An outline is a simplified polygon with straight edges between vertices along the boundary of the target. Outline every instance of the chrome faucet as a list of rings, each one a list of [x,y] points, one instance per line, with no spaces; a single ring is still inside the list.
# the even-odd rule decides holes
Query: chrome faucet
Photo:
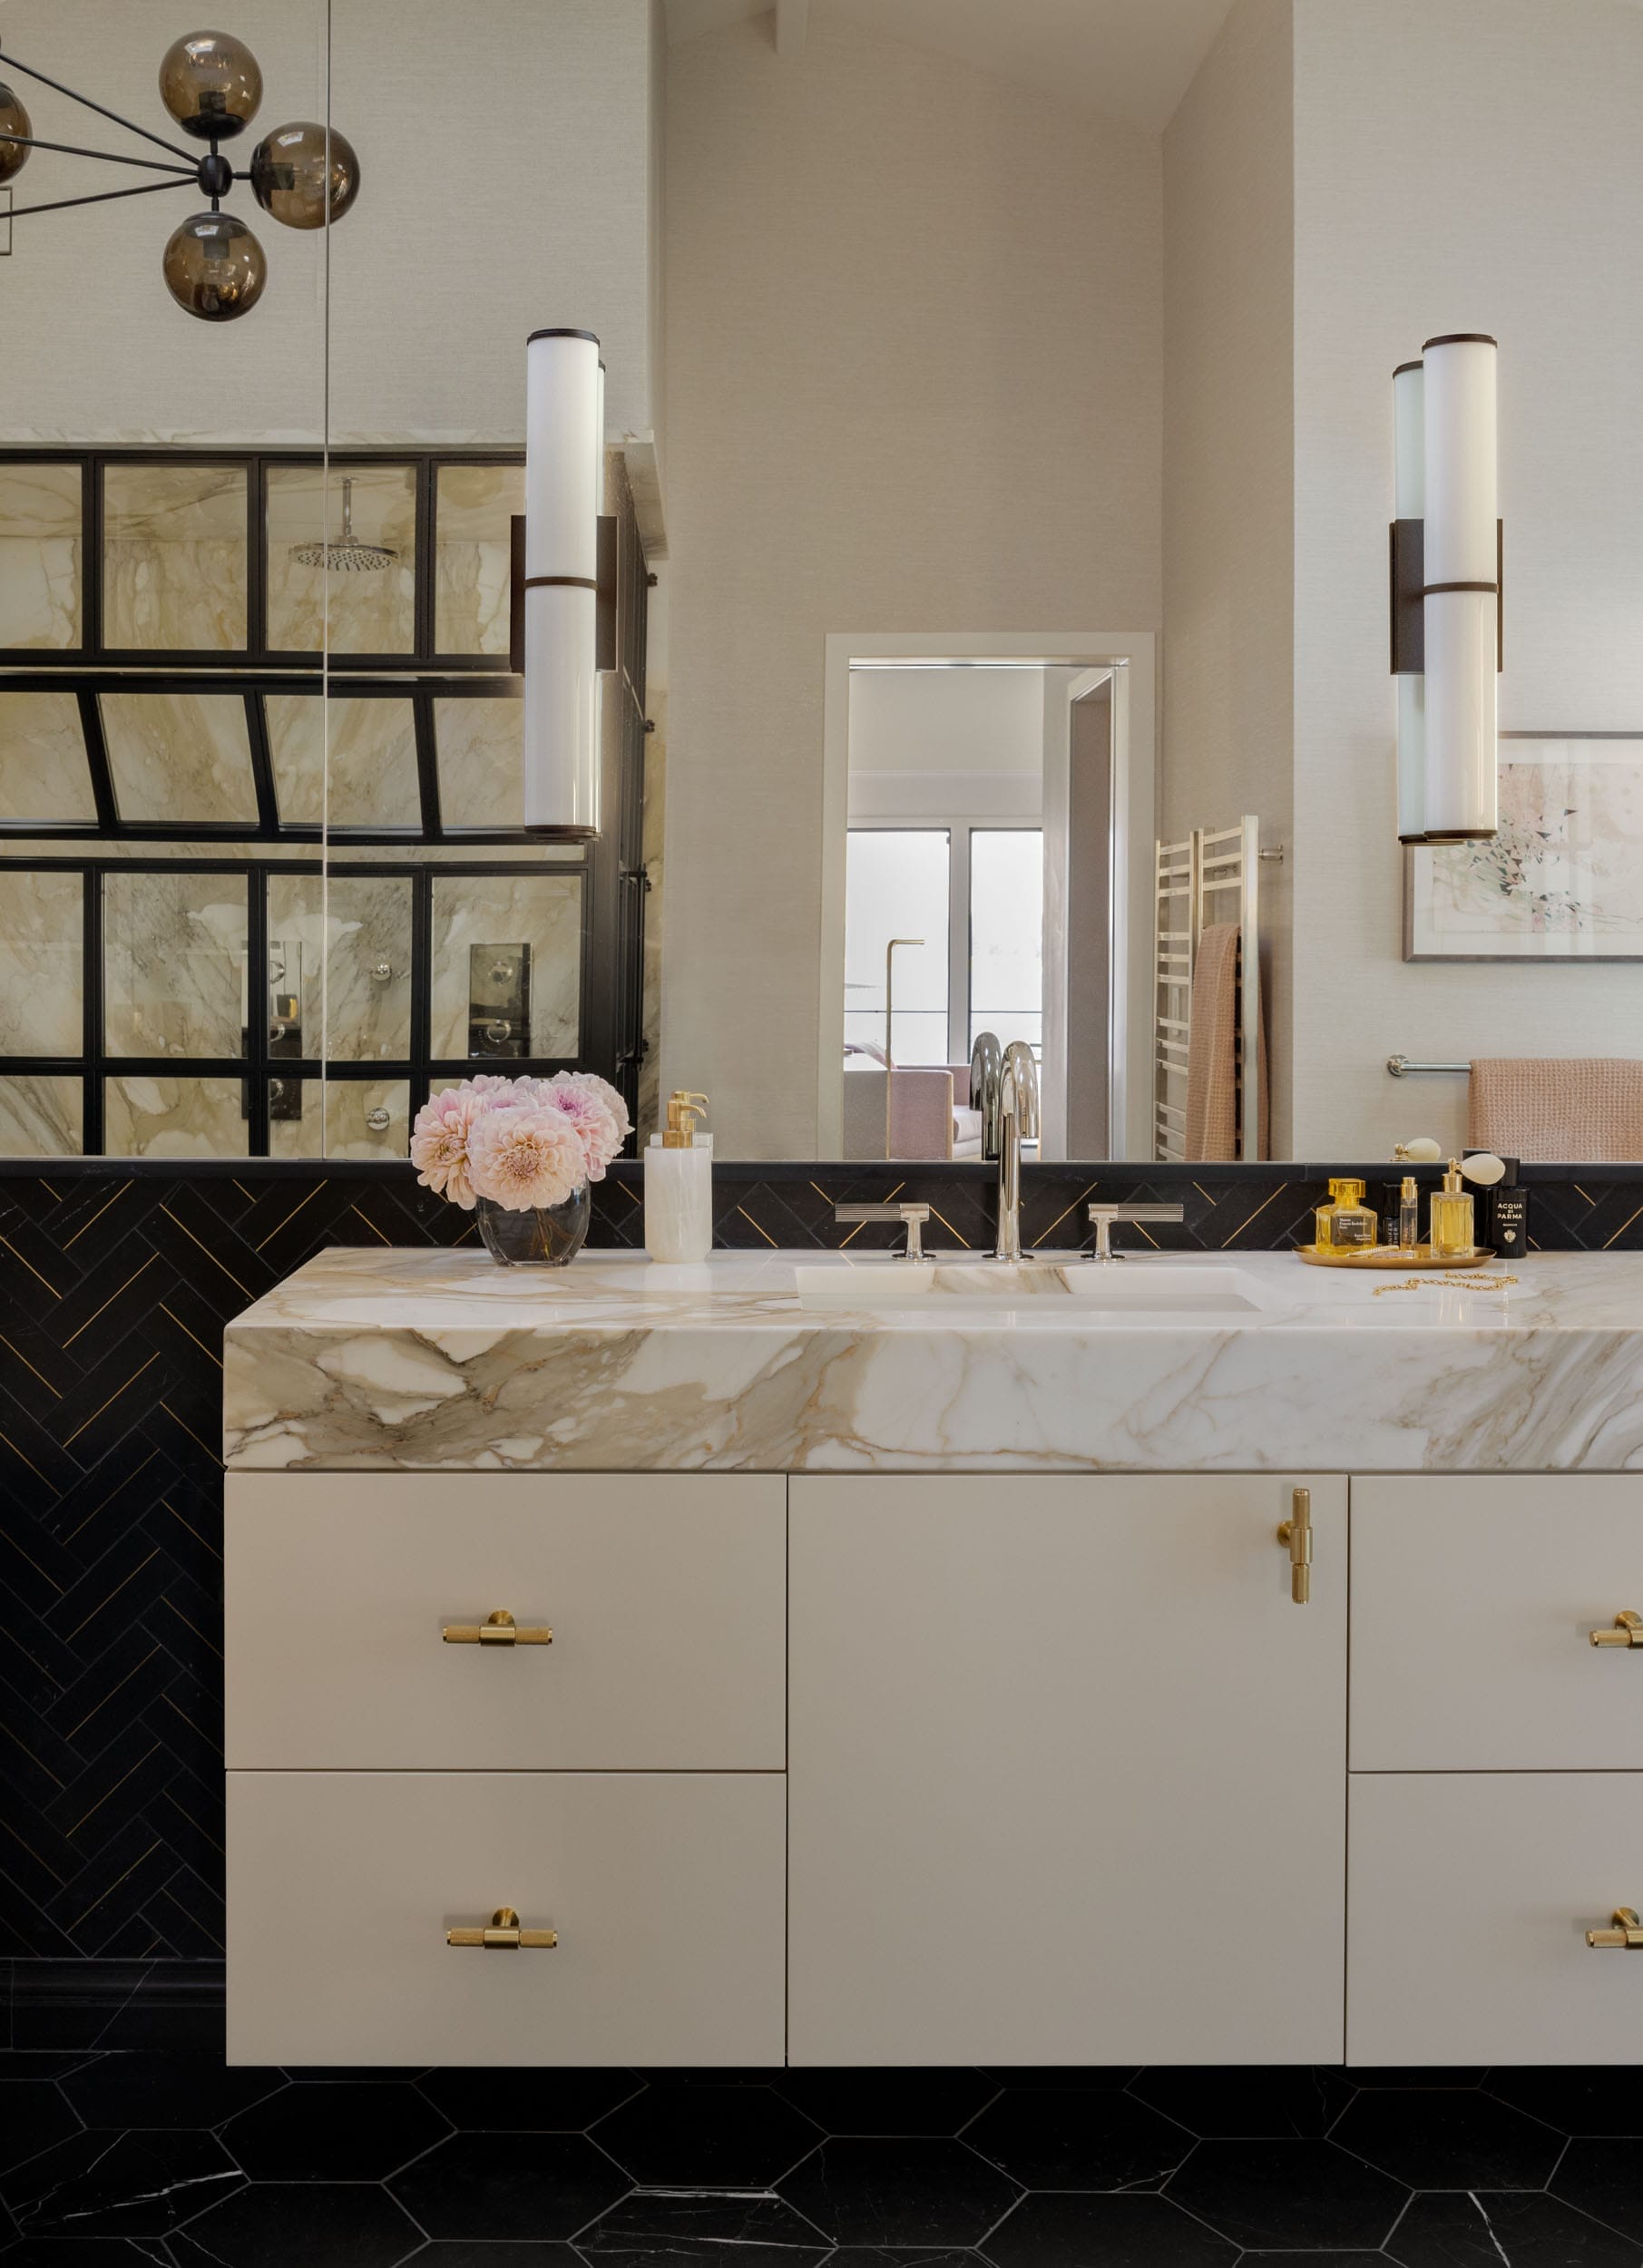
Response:
[[[1020,1261],[1021,1141],[1038,1139],[1040,1105],[1037,1067],[1030,1046],[1018,1040],[1004,1049],[998,1080],[999,1163],[997,1243],[994,1257],[1009,1261]]]

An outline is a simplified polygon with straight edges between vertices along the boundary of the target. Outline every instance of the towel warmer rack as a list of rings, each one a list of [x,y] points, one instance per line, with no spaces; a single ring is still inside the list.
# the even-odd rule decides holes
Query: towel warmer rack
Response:
[[[1423,1061],[1410,1059],[1399,1052],[1386,1058],[1385,1069],[1392,1077],[1400,1079],[1409,1075],[1432,1073],[1470,1076],[1471,1065],[1470,1061]]]
[[[1266,1133],[1258,1071],[1261,1024],[1259,971],[1259,865],[1282,853],[1260,851],[1258,818],[1247,814],[1234,827],[1194,830],[1179,842],[1155,842],[1154,1077],[1154,1158],[1159,1161],[1184,1161],[1192,977],[1201,934],[1208,922],[1237,920],[1239,929],[1237,1058],[1237,1156],[1243,1160],[1264,1157]]]

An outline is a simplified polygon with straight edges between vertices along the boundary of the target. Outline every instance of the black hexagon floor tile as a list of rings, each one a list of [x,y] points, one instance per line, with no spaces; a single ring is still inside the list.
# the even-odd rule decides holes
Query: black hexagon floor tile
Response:
[[[1159,2067],[1146,2069],[1132,2082],[1130,2092],[1203,2138],[1316,2138],[1325,2136],[1352,2099],[1352,2087],[1338,2071],[1305,2067],[1264,2068],[1208,2067],[1183,2068]]]
[[[954,2136],[999,2092],[997,2082],[969,2068],[790,2070],[777,2081],[781,2093],[827,2135]]]
[[[157,2249],[160,2240],[132,2242],[117,2239],[26,2239],[0,2250],[7,2268],[137,2268],[138,2263],[165,2263],[168,2256]]]
[[[134,2051],[107,2054],[64,2078],[63,2090],[89,2128],[186,2127],[212,2128],[288,2086],[281,2070],[228,2067],[220,2058]]]
[[[1551,2193],[1643,2246],[1643,2140],[1633,2138],[1578,2138],[1570,2142],[1550,2184]]]
[[[582,2255],[573,2247],[564,2243],[513,2243],[494,2244],[480,2240],[436,2240],[425,2244],[407,2257],[403,2268],[583,2268]]]
[[[82,2133],[39,2154],[4,2180],[3,2195],[23,2235],[149,2238],[163,2236],[205,2211],[230,2188],[243,2183],[239,2170],[213,2136],[194,2131],[131,2131],[119,2135]]]
[[[1490,2094],[1475,2090],[1409,2089],[1358,2094],[1332,2131],[1332,2140],[1413,2189],[1543,2189],[1563,2149],[1565,2136]]]
[[[1071,2088],[1004,2091],[965,2129],[964,2141],[1028,2189],[1067,2191],[1110,2191],[1159,2187],[1194,2146],[1195,2137],[1176,2122],[1124,2092]]]
[[[1643,2254],[1626,2238],[1555,2197],[1535,2192],[1461,2191],[1428,2193],[1415,2196],[1390,2238],[1385,2252],[1403,2268],[1637,2268]]]
[[[80,2132],[82,2124],[56,2085],[47,2080],[24,2080],[9,2083],[0,2099],[0,2175],[4,2175],[44,2150]]]
[[[1565,2135],[1579,2136],[1643,2136],[1643,2068],[1623,2067],[1495,2068],[1485,2082],[1489,2092]]]
[[[535,2133],[454,2135],[392,2180],[388,2187],[430,2237],[504,2240],[569,2239],[606,2209],[631,2186],[626,2175],[593,2143],[580,2136]]]
[[[820,2129],[769,2086],[691,2084],[680,2086],[654,2084],[597,2124],[592,2137],[640,2185],[770,2188],[821,2140]]]
[[[1164,2193],[1233,2242],[1252,2249],[1379,2249],[1407,2200],[1408,2189],[1328,2140],[1259,2141],[1201,2141]]]
[[[1013,2204],[1020,2188],[962,2142],[934,2138],[849,2137],[829,2139],[780,2184],[782,2195],[815,2225],[838,2244],[973,2247]]]
[[[576,2249],[589,2261],[625,2263],[628,2268],[672,2268],[672,2263],[732,2262],[736,2268],[818,2268],[833,2251],[831,2245],[802,2215],[778,2197],[763,2191],[703,2190],[688,2192],[640,2190],[631,2193],[579,2237]]]
[[[417,2082],[418,2090],[457,2128],[464,2131],[583,2131],[642,2090],[643,2082],[634,2074],[624,2069],[521,2068],[499,2071],[475,2067],[442,2068],[428,2073]]]
[[[1159,2195],[1040,2194],[1028,2195],[983,2244],[984,2257],[997,2268],[1228,2268],[1237,2258],[1237,2247]]]
[[[191,2230],[171,2242],[178,2268],[394,2268],[418,2245],[419,2230],[378,2184],[253,2184],[203,2215]]]
[[[399,2170],[453,2131],[450,2122],[413,2087],[366,2081],[289,2086],[230,2120],[222,2131],[223,2143],[243,2171],[253,2179],[277,2182],[380,2180]]]
[[[987,2268],[983,2254],[971,2249],[883,2246],[839,2247],[827,2259],[826,2268]]]

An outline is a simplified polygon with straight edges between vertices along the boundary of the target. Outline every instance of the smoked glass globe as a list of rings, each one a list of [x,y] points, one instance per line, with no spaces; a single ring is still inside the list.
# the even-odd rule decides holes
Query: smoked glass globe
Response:
[[[267,279],[266,258],[259,240],[246,224],[229,213],[204,211],[188,218],[172,234],[165,249],[163,270],[168,290],[181,308],[200,319],[215,322],[230,321],[249,311],[260,297]]]
[[[0,83],[0,133],[32,137],[32,127],[27,111],[14,91],[7,85]],[[9,181],[18,173],[32,153],[28,147],[0,139],[0,184]]]
[[[253,150],[249,167],[252,191],[259,206],[282,224],[299,230],[317,230],[326,223],[328,170],[330,220],[334,223],[347,211],[357,198],[360,183],[359,161],[352,146],[334,127],[330,130],[328,161],[326,128],[312,122],[297,121],[279,127],[262,139]]]
[[[165,107],[182,132],[200,141],[221,142],[239,135],[255,115],[262,96],[262,75],[255,58],[241,39],[217,31],[200,31],[179,37],[167,51],[160,67],[159,86]]]

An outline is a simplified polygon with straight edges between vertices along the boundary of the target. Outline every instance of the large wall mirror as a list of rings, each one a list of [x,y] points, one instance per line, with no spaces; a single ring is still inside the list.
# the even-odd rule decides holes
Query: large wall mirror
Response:
[[[0,182],[0,1155],[401,1159],[422,1098],[475,1072],[587,1066],[624,1088],[644,1139],[671,1087],[709,1092],[721,1158],[984,1161],[971,1058],[987,1038],[1033,1054],[1045,1159],[1371,1159],[1416,1134],[1542,1158],[1643,1158],[1643,474],[1633,415],[1643,15],[1627,0],[1134,2],[1126,62],[1050,0],[473,0],[458,40],[440,0],[236,0],[224,27],[256,59],[260,103],[238,137],[221,205],[262,248],[255,305],[218,321],[178,303],[161,256],[211,200],[190,170],[210,145],[161,101],[160,61],[191,25],[168,0],[5,0],[0,71],[34,140],[118,150],[152,168],[127,172],[39,145]],[[1504,528],[1496,826],[1473,841],[1399,842],[1387,554],[1396,494],[1392,373],[1437,334],[1497,338],[1499,513]],[[596,332],[605,367],[601,506],[615,528],[612,666],[600,679],[598,834],[561,839],[525,827],[513,525],[525,507],[526,336],[554,324]],[[358,176],[335,213],[279,134],[307,122]],[[243,238],[176,251],[171,282],[198,297],[242,263]]]

